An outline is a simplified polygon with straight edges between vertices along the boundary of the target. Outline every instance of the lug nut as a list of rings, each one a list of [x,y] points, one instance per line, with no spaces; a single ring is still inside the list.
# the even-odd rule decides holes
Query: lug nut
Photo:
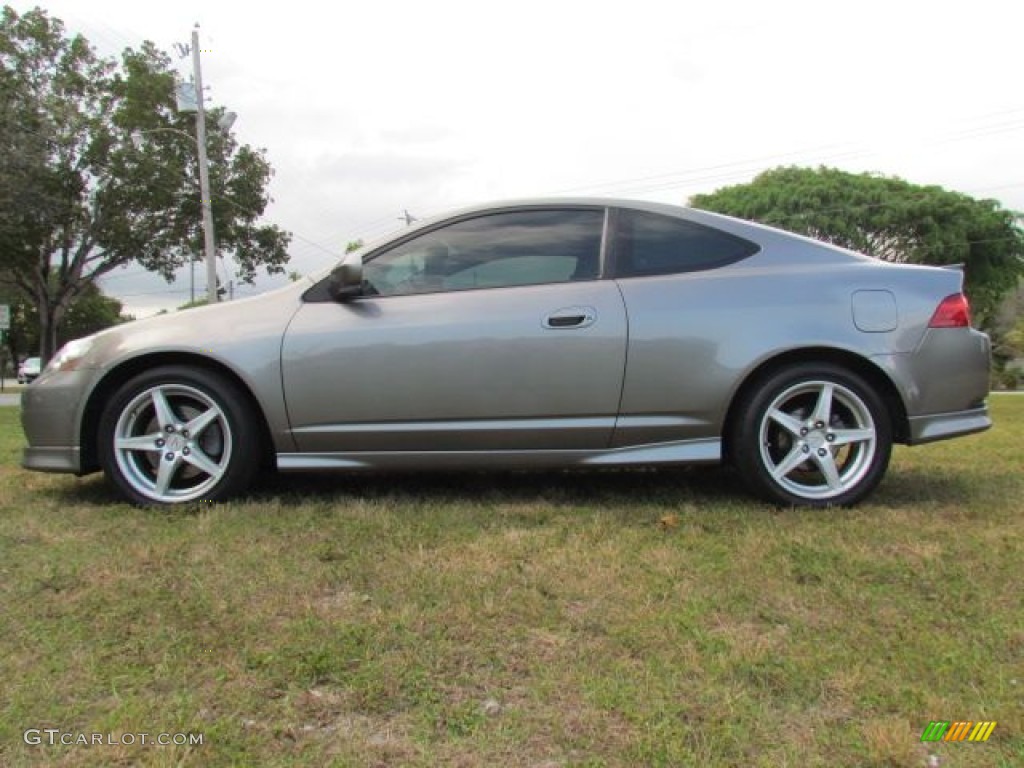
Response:
[[[831,433],[827,434],[826,439],[827,441],[832,442],[836,439],[834,434]]]
[[[169,434],[174,433],[175,429],[174,425],[167,425],[165,428],[165,432]]]
[[[825,426],[823,421],[819,421],[815,423],[815,428],[817,429],[821,429]]]
[[[802,427],[800,431],[800,435],[805,437],[808,433],[808,429],[806,427]]]
[[[164,447],[166,441],[161,438],[158,438],[155,442],[156,448],[160,448]]]
[[[185,457],[186,456],[190,455],[190,450],[187,446],[182,449],[182,453]]]
[[[822,448],[818,450],[818,454],[821,458],[826,456],[828,452],[826,449]]]
[[[173,452],[169,452],[165,454],[165,459],[168,461],[173,461],[175,457],[174,453]]]
[[[809,453],[810,451],[810,447],[807,445],[803,445],[802,447],[802,451],[805,453]]]

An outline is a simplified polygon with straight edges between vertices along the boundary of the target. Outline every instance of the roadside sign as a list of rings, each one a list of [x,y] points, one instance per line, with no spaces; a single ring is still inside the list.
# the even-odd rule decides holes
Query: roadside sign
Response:
[[[176,104],[178,112],[196,112],[198,109],[195,82],[177,81],[175,85],[175,92]]]

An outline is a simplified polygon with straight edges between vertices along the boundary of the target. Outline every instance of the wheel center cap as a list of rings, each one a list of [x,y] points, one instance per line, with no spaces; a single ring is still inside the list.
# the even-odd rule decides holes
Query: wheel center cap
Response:
[[[826,438],[823,432],[817,431],[810,432],[807,437],[807,443],[812,449],[816,450],[826,445]]]
[[[166,441],[166,449],[172,452],[177,452],[183,449],[187,444],[187,440],[179,434],[172,434],[167,436]]]

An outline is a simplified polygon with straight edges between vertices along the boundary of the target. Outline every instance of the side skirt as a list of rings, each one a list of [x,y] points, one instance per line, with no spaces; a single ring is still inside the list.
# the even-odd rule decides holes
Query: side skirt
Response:
[[[659,443],[604,450],[488,451],[351,452],[337,453],[277,453],[277,466],[280,471],[336,470],[484,469],[511,469],[632,466],[686,463],[716,463],[721,461],[722,447],[720,438],[705,439]]]

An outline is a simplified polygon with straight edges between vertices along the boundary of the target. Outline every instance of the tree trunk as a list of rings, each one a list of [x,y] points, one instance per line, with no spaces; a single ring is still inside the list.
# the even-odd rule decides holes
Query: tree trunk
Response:
[[[62,306],[58,303],[54,303],[47,300],[41,303],[38,309],[39,323],[40,356],[42,365],[45,366],[57,351],[57,330],[63,315]]]

